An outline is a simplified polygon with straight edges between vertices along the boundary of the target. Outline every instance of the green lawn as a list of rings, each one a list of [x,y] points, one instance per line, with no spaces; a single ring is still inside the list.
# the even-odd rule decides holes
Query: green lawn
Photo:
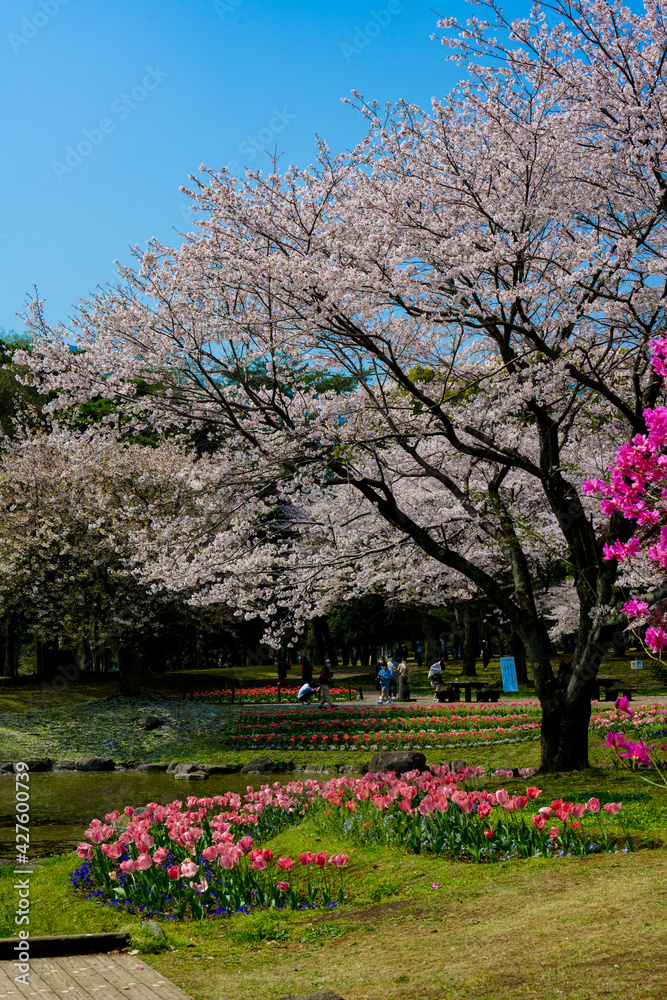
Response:
[[[73,855],[50,859],[38,866],[32,882],[31,932],[36,935],[132,929],[133,942],[152,964],[198,1000],[226,997],[255,1000],[259,980],[267,1000],[291,993],[298,995],[329,987],[349,1000],[436,1000],[440,998],[504,1000],[560,995],[579,1000],[605,997],[609,1000],[658,1000],[666,995],[667,963],[663,940],[667,929],[667,850],[663,847],[578,859],[536,860],[477,865],[334,839],[311,820],[268,841],[274,852],[295,855],[304,850],[346,850],[351,856],[344,880],[350,902],[334,911],[297,913],[266,912],[196,923],[164,923],[167,950],[157,952],[153,937],[141,930],[140,921],[81,898],[69,887],[68,876],[79,860]],[[608,796],[644,809],[644,829],[639,831],[639,811],[631,824],[645,845],[655,844],[667,825],[667,805],[630,774],[588,772],[566,779],[541,782],[546,802],[552,795],[579,795],[604,788]],[[14,875],[0,868],[0,935],[14,935]],[[521,783],[504,782],[509,789]]]

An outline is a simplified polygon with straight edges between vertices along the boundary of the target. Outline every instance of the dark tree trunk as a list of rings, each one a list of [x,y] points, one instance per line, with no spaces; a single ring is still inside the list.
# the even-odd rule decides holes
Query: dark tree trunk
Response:
[[[589,726],[591,714],[591,703],[589,695],[582,695],[575,703],[567,702],[562,691],[556,690],[547,695],[543,694],[541,699],[542,709],[541,748],[541,772],[547,772],[576,770],[589,767],[588,752]]]
[[[15,677],[16,673],[15,658],[16,660],[15,641],[15,629],[13,621],[10,617],[6,623],[4,655],[4,667],[3,672],[5,677]]]
[[[480,651],[479,625],[479,621],[472,609],[465,609],[462,613],[464,633],[462,667],[462,676],[476,676],[476,660]]]
[[[349,648],[347,644],[343,644],[341,651],[342,655],[341,657],[342,661],[342,665],[345,667],[349,666],[350,659]]]
[[[116,656],[119,674],[119,690],[122,695],[137,698],[140,694],[140,683],[143,657],[141,649],[134,644],[118,642]]]
[[[323,624],[324,618],[320,616],[313,618],[311,623],[313,638],[313,660],[314,664],[320,667],[324,665],[325,657],[325,646]]]
[[[331,634],[326,617],[322,615],[322,627],[323,639],[327,656],[330,661],[332,667],[336,667],[338,664],[338,659],[336,647]]]
[[[514,658],[516,671],[517,680],[520,685],[527,685],[529,682],[527,670],[526,653],[525,645],[518,633],[513,632],[510,638],[509,644],[510,648],[510,655]]]

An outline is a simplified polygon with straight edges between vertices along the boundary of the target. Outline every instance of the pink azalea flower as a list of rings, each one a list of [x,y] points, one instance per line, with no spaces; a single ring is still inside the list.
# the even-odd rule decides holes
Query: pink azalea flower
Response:
[[[609,747],[615,748],[620,747],[625,747],[626,741],[622,732],[615,733],[611,732],[608,732],[602,746]]]
[[[615,703],[615,707],[618,712],[625,714],[629,717],[632,717],[633,713],[632,709],[629,708],[629,699],[624,695],[617,697]]]
[[[649,607],[647,602],[634,599],[626,602],[622,605],[621,610],[627,615],[628,619],[643,617],[648,613]]]

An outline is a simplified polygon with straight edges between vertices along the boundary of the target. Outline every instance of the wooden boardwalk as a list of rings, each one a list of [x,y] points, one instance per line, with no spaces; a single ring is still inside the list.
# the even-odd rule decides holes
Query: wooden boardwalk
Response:
[[[190,996],[162,976],[137,956],[114,954],[30,959],[29,985],[16,982],[14,977],[19,972],[10,961],[0,962],[0,1000],[20,1000],[27,997],[38,1000],[120,1000],[193,1000]]]

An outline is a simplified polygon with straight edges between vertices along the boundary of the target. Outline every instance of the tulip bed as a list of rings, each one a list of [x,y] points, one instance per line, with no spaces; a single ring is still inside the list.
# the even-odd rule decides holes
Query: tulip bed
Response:
[[[234,688],[234,704],[240,704],[279,703],[277,684],[247,688]],[[193,692],[192,701],[208,704],[232,704],[232,692],[231,688],[227,689],[205,692]],[[358,696],[355,689],[330,687],[330,693],[334,701],[350,701],[350,693],[355,701]],[[280,703],[297,703],[298,687],[280,687]]]
[[[440,744],[460,741],[466,745],[484,745],[491,742],[538,739],[540,730],[540,710],[537,702],[520,702],[501,705],[465,704],[412,708],[393,706],[386,710],[375,707],[346,708],[324,713],[315,709],[277,714],[273,711],[242,711],[222,738],[225,745],[237,750],[267,749],[316,750],[420,749],[426,745],[436,747]]]
[[[249,911],[257,907],[300,908],[335,905],[346,898],[341,874],[349,855],[302,852],[297,859],[274,856],[271,850],[254,844],[273,835],[309,816],[325,835],[334,833],[354,841],[398,845],[416,853],[426,850],[458,859],[493,862],[510,858],[583,854],[615,848],[600,821],[600,802],[592,797],[585,804],[554,800],[527,817],[526,810],[541,794],[539,787],[527,787],[525,795],[511,795],[502,789],[492,792],[469,787],[482,777],[483,768],[466,767],[453,773],[447,765],[433,766],[425,772],[370,774],[363,778],[339,777],[324,783],[310,780],[263,786],[242,796],[231,792],[210,798],[191,797],[163,806],[151,802],[140,813],[126,806],[123,817],[117,810],[91,823],[77,852],[83,863],[73,874],[72,883],[92,898],[141,913],[193,919]],[[621,809],[621,803],[607,803],[602,811],[613,815]],[[335,891],[332,876],[337,869],[341,875]]]

